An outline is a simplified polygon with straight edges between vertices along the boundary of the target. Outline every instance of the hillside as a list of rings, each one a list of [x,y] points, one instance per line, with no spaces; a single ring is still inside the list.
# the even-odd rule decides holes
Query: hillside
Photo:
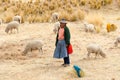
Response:
[[[85,2],[88,4],[82,5],[85,3],[80,3],[79,0],[46,0],[42,2],[37,2],[33,3],[33,2],[26,3],[19,1],[21,2],[11,2],[8,0],[0,0],[0,18],[4,19],[3,20],[3,24],[0,27],[0,80],[120,80],[120,43],[117,48],[114,46],[114,42],[117,37],[120,36],[120,9],[118,4],[119,3],[114,0],[110,3],[105,5],[101,5],[100,9],[92,8],[90,8],[88,2]],[[60,19],[64,17],[68,20],[67,26],[69,27],[71,34],[71,43],[73,46],[73,54],[70,55],[71,65],[68,67],[64,67],[60,65],[63,64],[63,59],[54,59],[53,56],[54,51],[55,47],[56,34],[53,33],[54,23],[49,23],[50,17],[53,12],[58,12],[60,15]],[[11,34],[9,34],[5,33],[5,29],[8,23],[8,22],[12,21],[12,19],[15,14],[20,14],[22,17],[23,23],[19,25],[19,33]],[[22,55],[22,51],[24,50],[27,43],[28,42],[35,39],[39,40],[43,40],[44,43],[43,48],[43,54],[37,50],[35,51],[30,52],[25,56]],[[107,58],[103,58],[100,56],[96,59],[94,58],[95,54],[91,54],[91,56],[89,60],[87,57],[87,53],[86,46],[91,43],[95,43],[100,45],[105,53]],[[98,30],[98,33],[89,33],[85,32],[84,28],[83,21],[87,21],[94,24]],[[73,69],[73,65],[77,65],[81,67],[81,69],[85,72],[85,76],[81,78],[79,78],[74,74]],[[112,32],[107,33],[106,26],[109,22],[110,23],[117,25],[117,30]],[[88,0],[80,0],[83,1],[90,1]],[[66,3],[67,4],[63,6],[63,2],[64,4]],[[89,0],[92,1],[97,1],[95,0]],[[59,7],[54,7],[56,6],[61,6]],[[100,0],[98,1],[102,1],[104,0]],[[108,0],[106,1],[110,1],[112,0]],[[74,13],[74,12],[78,14],[74,14]],[[49,3],[47,2],[52,1]],[[70,1],[67,3],[65,2]],[[68,12],[65,11],[67,10]]]

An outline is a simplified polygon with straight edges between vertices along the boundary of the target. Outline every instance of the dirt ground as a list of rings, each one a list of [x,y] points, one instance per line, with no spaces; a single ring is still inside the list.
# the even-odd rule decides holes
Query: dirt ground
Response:
[[[71,34],[71,42],[73,46],[74,51],[72,55],[70,55],[71,65],[68,67],[62,67],[61,64],[63,63],[63,59],[55,59],[53,58],[53,54],[55,47],[55,40],[56,34],[53,33],[53,23],[43,23],[27,24],[29,23],[20,24],[19,29],[19,33],[15,34],[7,34],[4,32],[6,25],[7,24],[4,24],[0,25],[0,80],[120,80],[120,44],[118,47],[114,47],[114,42],[116,38],[116,37],[120,35],[120,31],[119,24],[120,26],[120,21],[116,20],[116,19],[119,15],[119,13],[112,13],[114,14],[104,15],[108,17],[103,20],[105,20],[103,27],[103,28],[101,32],[97,34],[96,33],[90,34],[92,33],[86,33],[83,28],[83,23],[79,22],[68,22],[67,26],[69,27]],[[21,55],[23,50],[24,50],[26,43],[34,39],[39,39],[44,41],[43,52],[43,54],[37,51],[34,51],[25,56]],[[94,59],[94,54],[91,54],[91,58],[89,59],[86,58],[87,54],[86,46],[90,43],[96,43],[100,45],[105,53],[107,57],[105,58],[100,57],[96,59]],[[71,73],[73,69],[73,65],[77,65],[81,67],[85,73],[85,76],[82,78],[78,78],[71,74]],[[117,31],[109,33],[106,32],[105,27],[107,22],[111,22],[116,24],[118,28]]]

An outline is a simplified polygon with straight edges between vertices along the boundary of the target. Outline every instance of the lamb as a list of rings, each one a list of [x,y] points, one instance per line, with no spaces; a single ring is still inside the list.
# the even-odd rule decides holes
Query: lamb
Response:
[[[119,42],[120,44],[120,35],[119,37],[117,37],[115,42],[114,43],[116,48],[118,45]]]
[[[21,23],[21,16],[17,15],[15,17],[14,15],[13,21],[19,21],[17,22]]]
[[[39,50],[39,53],[41,50],[43,54],[42,48],[43,44],[44,43],[40,40],[33,40],[28,43],[27,44],[24,51],[23,50],[23,55],[25,55],[29,52],[31,51],[32,53],[32,50]]]
[[[17,21],[13,21],[9,23],[8,24],[5,30],[6,33],[9,33],[9,30],[12,34],[13,29],[16,29],[18,33],[18,29],[19,23]]]
[[[95,26],[93,24],[89,24],[86,22],[84,22],[85,30],[87,32],[94,32],[95,30]]]
[[[59,18],[59,14],[56,12],[52,14],[51,21],[53,22],[57,22]]]
[[[93,44],[89,44],[87,47],[88,54],[87,55],[89,59],[90,53],[95,53],[96,56],[95,57],[96,59],[97,55],[101,55],[104,59],[106,56],[106,54],[104,53],[99,45],[92,43]]]
[[[54,25],[53,33],[54,31],[55,35],[57,33],[60,26],[60,22],[56,22]]]

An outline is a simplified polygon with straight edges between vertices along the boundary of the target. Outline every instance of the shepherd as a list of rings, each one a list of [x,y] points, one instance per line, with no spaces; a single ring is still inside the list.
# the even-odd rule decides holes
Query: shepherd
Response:
[[[65,19],[62,19],[60,22],[60,28],[58,29],[58,33],[57,33],[55,46],[56,46],[53,57],[56,58],[61,59],[59,58],[63,58],[64,62],[64,63],[61,65],[65,67],[70,66],[70,60],[69,55],[67,51],[67,48],[70,44],[70,32],[68,27],[66,26],[67,22]]]

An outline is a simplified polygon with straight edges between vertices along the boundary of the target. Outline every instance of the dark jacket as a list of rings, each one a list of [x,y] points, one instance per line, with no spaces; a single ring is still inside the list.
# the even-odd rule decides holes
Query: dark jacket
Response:
[[[64,27],[64,37],[66,45],[69,45],[70,43],[70,36],[71,38],[70,32],[68,27],[66,27],[68,26]],[[56,41],[55,45],[57,46],[58,38],[58,33],[56,37]]]

